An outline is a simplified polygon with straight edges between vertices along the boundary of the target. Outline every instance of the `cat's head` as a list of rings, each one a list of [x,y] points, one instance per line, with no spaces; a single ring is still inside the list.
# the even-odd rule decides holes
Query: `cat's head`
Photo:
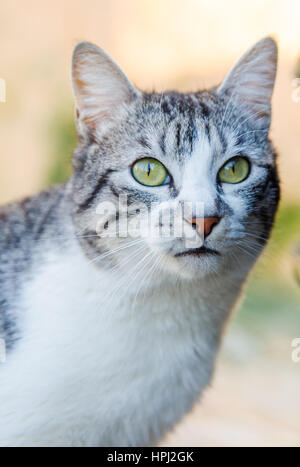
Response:
[[[126,271],[131,267],[163,272],[172,272],[187,277],[201,277],[230,270],[249,269],[263,248],[269,236],[279,199],[279,186],[276,165],[276,155],[268,137],[271,114],[271,99],[277,67],[277,46],[270,37],[259,42],[238,61],[219,87],[194,93],[165,92],[161,93],[144,93],[135,88],[115,63],[99,48],[89,43],[81,43],[76,47],[73,57],[73,83],[76,101],[76,112],[79,143],[74,155],[74,175],[72,181],[75,222],[84,251],[98,267],[110,267]],[[181,234],[174,230],[178,223],[182,229]]]

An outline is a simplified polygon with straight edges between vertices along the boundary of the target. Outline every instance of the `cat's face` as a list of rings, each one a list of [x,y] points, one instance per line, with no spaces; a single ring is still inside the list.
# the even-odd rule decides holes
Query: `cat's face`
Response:
[[[268,239],[279,199],[279,190],[274,151],[268,138],[270,119],[270,102],[276,70],[276,46],[270,38],[259,43],[239,61],[219,88],[208,91],[184,94],[174,92],[146,94],[136,90],[113,62],[99,49],[89,44],[81,44],[75,49],[73,67],[74,86],[78,108],[77,112],[80,143],[74,155],[75,173],[73,179],[74,216],[85,252],[99,267],[127,268],[126,264],[144,264],[144,269],[172,272],[185,277],[202,277],[209,274],[226,273],[226,268],[250,268]]]

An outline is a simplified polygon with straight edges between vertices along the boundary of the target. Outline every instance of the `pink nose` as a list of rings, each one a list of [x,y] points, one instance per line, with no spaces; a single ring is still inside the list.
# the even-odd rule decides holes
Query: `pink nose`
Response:
[[[218,217],[209,217],[205,218],[198,218],[186,219],[189,223],[193,225],[199,233],[201,236],[203,233],[205,238],[210,234],[214,226],[215,226],[220,222],[220,218]]]

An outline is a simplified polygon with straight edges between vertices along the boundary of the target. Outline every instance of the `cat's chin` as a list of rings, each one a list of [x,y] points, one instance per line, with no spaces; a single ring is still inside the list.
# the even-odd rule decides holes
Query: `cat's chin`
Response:
[[[203,278],[209,275],[214,274],[217,272],[220,266],[220,259],[219,255],[208,252],[200,251],[202,252],[188,252],[188,251],[183,254],[178,254],[174,256],[168,256],[165,262],[165,266],[169,272],[174,273],[177,277],[181,277],[184,279],[193,280],[196,278]]]

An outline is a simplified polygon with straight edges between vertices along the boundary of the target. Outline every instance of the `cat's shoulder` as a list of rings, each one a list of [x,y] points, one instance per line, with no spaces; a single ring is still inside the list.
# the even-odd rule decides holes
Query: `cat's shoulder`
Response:
[[[43,236],[51,237],[55,231],[58,216],[57,211],[65,192],[65,185],[50,188],[34,196],[26,198],[20,201],[11,203],[0,208],[0,338],[5,339],[8,347],[12,345],[16,338],[18,326],[18,294],[28,275],[35,251],[40,243]]]
[[[10,249],[14,249],[21,246],[33,237],[37,238],[44,231],[46,224],[50,222],[55,215],[55,211],[64,195],[65,191],[65,185],[58,185],[45,190],[34,196],[25,198],[19,201],[0,207],[0,255]]]

